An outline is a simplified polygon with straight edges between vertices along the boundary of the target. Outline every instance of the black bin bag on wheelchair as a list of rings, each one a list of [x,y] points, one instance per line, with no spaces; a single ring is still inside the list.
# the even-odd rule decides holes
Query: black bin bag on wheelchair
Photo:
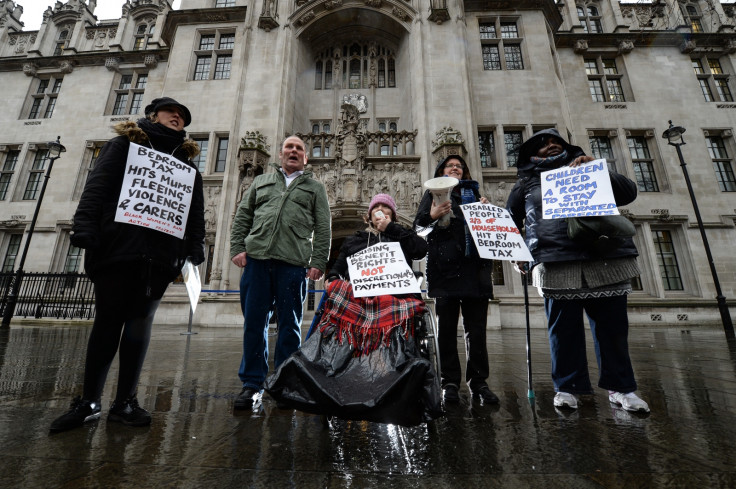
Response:
[[[412,426],[432,420],[442,415],[440,387],[432,363],[422,355],[416,338],[426,326],[420,316],[416,316],[410,325],[388,328],[388,337],[378,340],[380,345],[361,349],[355,338],[345,339],[348,334],[330,323],[330,315],[338,315],[342,311],[328,300],[320,324],[297,351],[281,364],[277,371],[266,380],[265,388],[273,398],[281,403],[305,412],[349,419]]]

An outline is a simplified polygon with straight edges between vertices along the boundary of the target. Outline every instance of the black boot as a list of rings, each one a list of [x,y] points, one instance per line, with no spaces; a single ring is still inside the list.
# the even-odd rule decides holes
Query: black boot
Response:
[[[75,428],[80,427],[87,422],[100,419],[100,404],[98,400],[94,402],[82,399],[78,396],[72,401],[69,411],[53,421],[50,427],[50,432],[55,433],[66,431]]]
[[[134,395],[122,401],[115,400],[111,406],[108,416],[108,421],[119,422],[129,426],[148,426],[151,422],[151,416],[149,412],[139,406],[137,398]]]

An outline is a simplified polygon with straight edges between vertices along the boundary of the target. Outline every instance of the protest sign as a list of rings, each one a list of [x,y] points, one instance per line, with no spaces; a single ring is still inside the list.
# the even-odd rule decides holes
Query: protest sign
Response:
[[[124,177],[115,217],[115,221],[145,227],[178,237],[183,238],[191,202],[196,172],[194,168],[178,160],[173,156],[138,145],[131,142],[126,164]]]
[[[541,182],[543,219],[560,219],[569,217],[615,215],[619,214],[612,191],[606,160],[600,159],[575,167],[563,167],[541,173]]]
[[[383,295],[415,293],[421,293],[419,285],[412,270],[405,260],[404,255],[398,242],[387,242],[373,245],[348,257],[348,268],[354,296],[359,297],[369,297]]]
[[[182,276],[190,301],[192,314],[195,311],[201,291],[201,281],[198,267],[194,266],[188,258],[182,268]]]
[[[460,206],[464,215],[477,249],[481,258],[512,261],[532,261],[532,257],[519,231],[507,210],[490,204],[474,203]]]

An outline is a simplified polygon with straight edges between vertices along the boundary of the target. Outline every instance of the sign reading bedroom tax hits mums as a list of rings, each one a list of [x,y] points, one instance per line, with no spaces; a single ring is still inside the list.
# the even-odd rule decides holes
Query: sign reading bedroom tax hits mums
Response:
[[[404,255],[398,242],[386,242],[373,245],[348,257],[348,268],[354,296],[359,297],[368,297],[391,294],[421,293],[420,288],[413,272],[405,260]]]
[[[487,259],[504,260],[532,261],[532,257],[519,231],[507,210],[490,204],[474,203],[460,206],[474,240],[477,249],[481,258]]]
[[[615,203],[606,161],[601,158],[576,167],[563,167],[541,173],[542,206],[544,219],[558,219],[570,217],[587,216],[618,215],[619,213]]]
[[[191,203],[196,172],[193,168],[171,156],[130,142],[124,178],[116,212],[115,221],[145,227],[181,238],[183,238]]]

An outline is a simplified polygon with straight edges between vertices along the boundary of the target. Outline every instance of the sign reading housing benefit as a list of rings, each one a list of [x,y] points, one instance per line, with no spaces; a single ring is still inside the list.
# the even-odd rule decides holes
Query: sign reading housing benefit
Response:
[[[398,242],[386,242],[373,245],[348,257],[348,268],[354,296],[359,297],[369,297],[394,294],[421,293],[420,289],[414,273],[405,260],[403,252]]]
[[[606,160],[600,159],[575,167],[564,167],[540,173],[541,183],[543,215],[543,219],[558,219],[572,217],[619,215],[613,194],[609,175]]]
[[[191,202],[196,173],[195,169],[171,156],[130,142],[124,177],[115,217],[115,221],[150,228],[179,238],[183,238]]]

